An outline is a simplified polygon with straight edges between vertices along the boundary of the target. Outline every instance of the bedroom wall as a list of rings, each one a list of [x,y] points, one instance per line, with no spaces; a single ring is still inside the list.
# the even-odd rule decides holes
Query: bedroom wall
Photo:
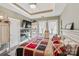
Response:
[[[72,4],[67,4],[67,5],[61,15],[60,18],[62,21],[62,28],[65,28],[65,25],[69,23],[74,22],[75,28],[75,29],[79,29],[79,4],[75,3],[77,4],[73,3],[74,4],[70,3]]]

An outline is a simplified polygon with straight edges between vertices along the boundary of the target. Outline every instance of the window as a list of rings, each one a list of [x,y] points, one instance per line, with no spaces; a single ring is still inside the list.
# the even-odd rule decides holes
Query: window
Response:
[[[48,27],[50,35],[53,35],[58,34],[58,21],[56,20],[48,20]],[[40,21],[38,22],[39,28],[38,26],[39,30],[39,34],[42,36],[44,36],[44,34],[46,27],[46,21]]]
[[[58,24],[57,20],[50,20],[48,21],[49,33],[52,35],[58,34],[58,26],[57,22]]]
[[[39,34],[42,36],[44,36],[44,32],[46,28],[46,21],[40,21],[38,22],[39,26]]]

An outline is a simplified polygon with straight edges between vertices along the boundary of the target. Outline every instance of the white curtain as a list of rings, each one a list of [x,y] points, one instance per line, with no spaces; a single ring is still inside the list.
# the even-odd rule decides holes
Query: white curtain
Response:
[[[40,21],[38,22],[39,24],[39,35],[40,33],[43,37],[46,27],[46,21]]]
[[[58,34],[58,24],[57,20],[49,20],[48,22],[49,32],[51,35]]]
[[[50,35],[58,34],[58,21],[56,20],[48,20],[48,27]],[[40,33],[43,37],[44,35],[44,34],[46,27],[46,21],[40,21],[38,22],[39,24],[39,35]]]

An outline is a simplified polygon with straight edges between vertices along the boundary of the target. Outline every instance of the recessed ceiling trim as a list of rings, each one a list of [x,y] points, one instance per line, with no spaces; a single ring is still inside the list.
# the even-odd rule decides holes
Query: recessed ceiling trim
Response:
[[[31,13],[31,15],[39,14],[44,13],[52,12],[54,10],[51,9],[49,10],[41,11],[39,12]]]
[[[46,20],[57,20],[59,16],[52,16],[54,17],[51,16],[49,17],[40,18],[36,18],[33,20],[39,20],[37,21]]]
[[[12,4],[14,5],[21,9],[27,13],[30,14],[30,13],[20,6],[18,4],[14,3]]]
[[[33,13],[31,13],[26,10],[19,5],[15,3],[12,4],[16,6],[19,8],[29,14],[32,15],[40,14],[45,13],[52,12],[53,10],[52,9],[48,10],[41,11]]]

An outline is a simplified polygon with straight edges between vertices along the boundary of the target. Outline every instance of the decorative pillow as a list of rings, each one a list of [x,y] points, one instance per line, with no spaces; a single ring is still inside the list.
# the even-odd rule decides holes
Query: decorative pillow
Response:
[[[73,23],[70,23],[66,25],[65,28],[65,29],[69,29],[70,31],[72,24]]]

